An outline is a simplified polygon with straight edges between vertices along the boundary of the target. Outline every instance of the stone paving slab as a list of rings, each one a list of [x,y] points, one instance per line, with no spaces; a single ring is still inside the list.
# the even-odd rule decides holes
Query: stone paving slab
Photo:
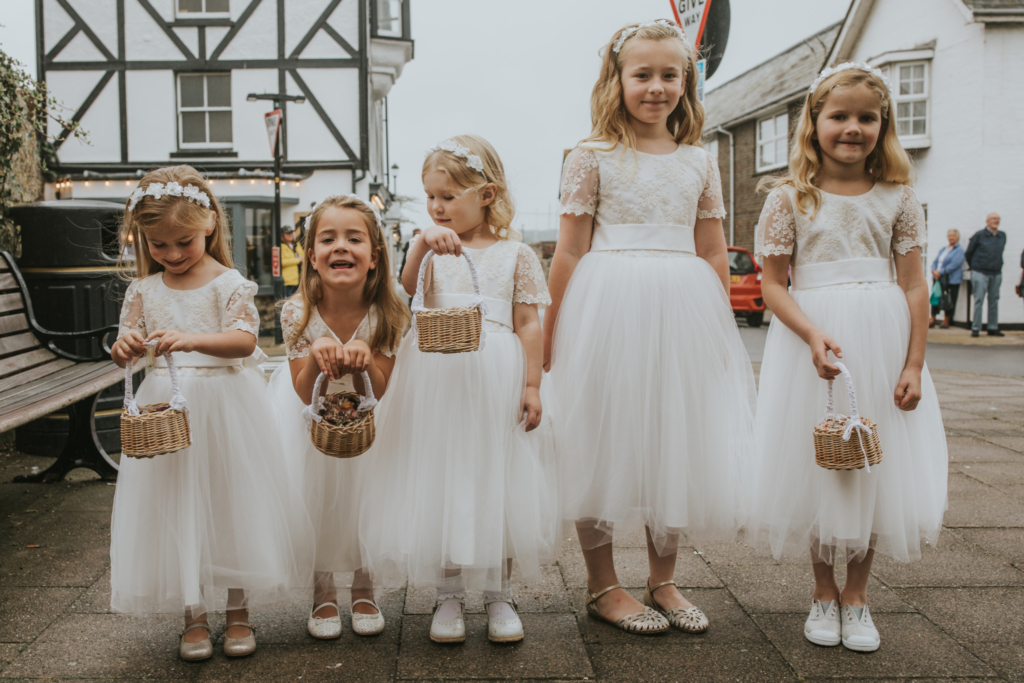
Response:
[[[1024,587],[1009,588],[1005,587],[971,588],[958,587],[939,589],[898,589],[898,594],[933,623],[947,633],[955,635],[958,641],[964,643],[989,642],[1020,646],[1021,637],[1024,632]]]
[[[948,496],[949,506],[943,523],[950,527],[1024,527],[1024,502],[994,487],[962,474],[950,474],[948,482]]]
[[[959,529],[958,533],[967,541],[978,546],[985,551],[1000,558],[1014,565],[1024,565],[1024,529],[1018,528],[978,528],[976,529]]]
[[[975,547],[966,541],[955,530],[943,529],[936,547],[923,547],[921,560],[907,563],[896,562],[885,556],[875,557],[871,573],[890,587],[939,586],[1011,586],[1024,585],[1024,574],[1009,564],[1005,559],[985,553],[979,553]]]
[[[797,680],[790,668],[770,645],[703,645],[677,646],[673,641],[655,642],[650,637],[642,641],[623,645],[593,646],[590,651],[597,673],[597,680],[645,683],[653,681],[741,681],[753,683],[767,682],[776,683]]]
[[[703,588],[719,588],[723,585],[692,547],[679,548],[674,578],[680,587]],[[627,588],[644,588],[649,574],[647,548],[620,548],[616,547],[615,562],[620,585]],[[559,563],[566,586],[576,588],[586,587],[586,569],[582,554],[578,548],[574,552],[564,553]]]
[[[0,675],[6,669],[7,665],[17,657],[22,649],[27,646],[26,644],[16,643],[0,643]]]
[[[82,592],[82,588],[67,588],[37,587],[23,588],[7,586],[0,586],[0,642],[11,643],[21,643],[30,641],[63,613],[68,607]]]

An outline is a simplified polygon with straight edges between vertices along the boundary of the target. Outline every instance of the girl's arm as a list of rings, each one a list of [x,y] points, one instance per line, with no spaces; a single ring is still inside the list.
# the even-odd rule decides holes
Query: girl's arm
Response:
[[[527,357],[526,380],[526,392],[523,409],[526,414],[526,431],[532,431],[540,424],[542,409],[539,391],[542,374],[543,350],[543,338],[536,304],[517,303],[513,304],[513,319],[514,329],[524,348]]]
[[[158,330],[149,335],[146,341],[161,338],[154,350],[157,355],[162,355],[168,352],[196,352],[216,357],[232,359],[249,357],[256,349],[256,337],[250,332],[239,330],[233,330],[217,333],[198,334],[184,333],[172,330]]]
[[[727,297],[730,291],[730,273],[727,246],[723,229],[723,221],[726,217],[721,181],[717,164],[710,154],[706,154],[707,160],[706,182],[698,201],[694,231],[696,255],[709,263],[721,280]]]
[[[352,373],[354,389],[361,394],[365,394],[365,389],[360,372],[364,368],[370,377],[375,397],[379,399],[384,395],[394,366],[395,359],[378,352],[371,353],[368,346],[357,339],[344,346],[328,338],[320,338],[310,348],[310,354],[305,358],[294,359],[289,362],[293,385],[297,394],[306,406],[311,403],[313,387],[323,364],[328,370],[328,374],[331,379],[336,379]],[[345,363],[346,351],[350,361],[349,365]],[[326,394],[326,384],[320,393]]]
[[[894,394],[894,402],[897,407],[907,411],[915,409],[921,397],[921,373],[923,368],[926,349],[930,291],[921,264],[921,247],[925,242],[926,228],[923,209],[911,188],[905,187],[901,210],[893,226],[892,251],[896,267],[897,282],[906,295],[911,321],[911,330],[905,363]]]
[[[550,370],[552,345],[560,304],[579,260],[590,251],[593,228],[593,216],[588,214],[577,215],[563,214],[560,220],[560,231],[550,271],[548,284],[552,301],[546,310],[543,331],[543,370]]]
[[[450,229],[439,226],[434,226],[424,231],[421,237],[417,239],[409,250],[405,267],[402,272],[401,278],[404,289],[411,296],[415,294],[420,266],[428,251],[432,251],[441,255],[449,254],[461,256],[461,242],[457,233]]]

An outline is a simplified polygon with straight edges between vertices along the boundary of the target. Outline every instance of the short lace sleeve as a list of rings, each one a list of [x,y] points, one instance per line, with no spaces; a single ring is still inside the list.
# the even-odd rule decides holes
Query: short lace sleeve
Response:
[[[548,292],[543,269],[539,260],[532,248],[524,244],[520,244],[515,271],[515,284],[512,303],[536,304],[544,306],[550,305],[551,299]]]
[[[599,166],[597,158],[593,151],[579,146],[570,153],[564,164],[560,195],[561,207],[560,214],[582,215],[586,214],[595,215],[598,201],[599,177]]]
[[[755,257],[762,259],[767,256],[793,255],[796,238],[796,225],[789,197],[782,187],[778,187],[769,194],[762,210],[755,232]]]
[[[717,164],[711,154],[707,154],[707,181],[698,202],[697,219],[723,219],[727,216],[724,206],[721,178]]]
[[[281,325],[284,338],[286,342],[286,350],[289,361],[305,358],[309,355],[311,342],[308,337],[307,330],[303,330],[301,335],[296,336],[303,314],[302,305],[294,300],[290,300],[284,304],[281,313]]]
[[[904,185],[900,208],[893,226],[891,248],[892,252],[901,255],[906,255],[914,248],[927,246],[927,231],[925,221],[924,210],[912,188]]]
[[[146,336],[146,326],[143,308],[143,298],[141,294],[142,280],[134,280],[127,289],[122,306],[119,323],[118,340],[131,330],[137,331]]]
[[[226,331],[237,330],[248,332],[258,339],[260,326],[260,317],[254,302],[254,297],[258,289],[258,284],[248,281],[244,281],[239,283],[229,297],[225,308],[223,329]]]

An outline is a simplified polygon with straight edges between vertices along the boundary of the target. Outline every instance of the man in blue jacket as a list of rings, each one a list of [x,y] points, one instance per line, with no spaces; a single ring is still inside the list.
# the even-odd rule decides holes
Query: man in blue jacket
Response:
[[[941,308],[944,312],[944,317],[942,323],[942,328],[949,328],[952,322],[958,298],[959,289],[962,282],[962,269],[965,258],[963,248],[959,245],[960,235],[959,230],[952,229],[947,232],[948,246],[943,247],[936,256],[931,267],[933,280],[940,282],[943,292],[943,296],[939,306],[932,306],[931,317],[929,327],[934,326],[936,316]]]
[[[1003,255],[1007,239],[1005,233],[999,230],[1000,216],[996,213],[990,213],[986,219],[986,227],[980,230],[971,237],[964,257],[971,268],[972,288],[974,299],[974,318],[972,322],[972,337],[978,337],[982,324],[983,303],[986,296],[988,297],[988,309],[987,332],[989,336],[1004,336],[998,328],[998,303],[1002,277]]]

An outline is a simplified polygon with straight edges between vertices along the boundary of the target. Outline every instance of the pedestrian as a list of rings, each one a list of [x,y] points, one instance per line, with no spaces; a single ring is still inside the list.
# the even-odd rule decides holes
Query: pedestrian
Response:
[[[823,73],[812,85],[798,123],[787,176],[773,180],[755,235],[755,252],[764,259],[763,293],[774,315],[767,337],[760,377],[757,422],[759,492],[747,530],[756,545],[769,548],[774,556],[810,557],[815,579],[810,614],[804,625],[804,637],[812,643],[867,652],[879,649],[881,639],[868,611],[868,576],[876,552],[902,562],[921,558],[921,540],[935,547],[946,506],[947,451],[937,395],[925,362],[929,291],[922,267],[921,248],[927,241],[924,211],[910,185],[911,161],[898,141],[890,81],[867,64],[845,64]],[[837,391],[835,413],[862,414],[875,422],[885,460],[873,467],[841,471],[817,466],[812,434],[825,412],[827,385],[842,372],[837,358],[847,365],[858,390],[855,404],[844,389]],[[846,583],[841,592],[834,576],[834,563],[846,559]],[[847,420],[846,439],[864,439]],[[792,266],[792,289],[786,290],[786,268]]]
[[[416,331],[406,336],[399,351],[394,385],[378,416],[373,457],[384,466],[364,491],[359,534],[373,570],[393,565],[407,570],[409,587],[433,588],[435,609],[428,636],[437,643],[460,643],[466,639],[465,590],[482,590],[489,641],[516,642],[525,637],[510,584],[513,558],[525,585],[540,579],[541,563],[552,561],[559,551],[556,499],[544,467],[554,459],[541,448],[550,441],[550,420],[542,421],[540,390],[542,345],[537,306],[549,303],[541,263],[511,229],[514,207],[499,156],[487,141],[476,135],[460,135],[431,148],[421,170],[429,213],[435,222],[413,245],[402,278],[407,293],[416,293],[413,309],[476,306],[478,293],[487,306],[477,352],[439,353],[420,351]]]
[[[750,486],[749,466],[753,450],[754,376],[728,300],[730,276],[722,220],[726,216],[716,159],[699,146],[704,112],[697,98],[697,66],[692,48],[676,23],[662,20],[620,28],[606,46],[591,101],[593,132],[566,157],[561,183],[560,234],[550,273],[553,303],[545,315],[545,353],[560,414],[556,431],[564,519],[575,523],[587,570],[587,613],[633,634],[652,634],[675,628],[694,634],[708,629],[707,616],[674,586],[679,539],[706,536],[732,537],[742,523]],[[644,527],[649,570],[642,604],[619,586],[611,542]]]
[[[1005,336],[998,328],[998,304],[1002,279],[1003,255],[1006,244],[1006,234],[999,230],[1000,218],[998,213],[993,212],[986,217],[986,227],[981,229],[971,237],[966,251],[965,258],[971,269],[971,289],[974,299],[974,317],[972,321],[972,337],[978,337],[982,328],[983,306],[986,296],[988,300],[987,335],[999,337]]]
[[[404,272],[405,266],[407,262],[408,254],[410,248],[420,236],[422,232],[420,228],[414,228],[411,236],[408,242],[403,246],[403,255],[400,272]]]
[[[300,269],[304,259],[304,248],[296,242],[296,234],[297,226],[288,225],[281,229],[282,242],[280,246],[281,270],[284,287],[284,298],[289,298],[299,289]]]
[[[315,554],[312,606],[306,625],[310,635],[318,639],[340,638],[342,631],[334,573],[352,571],[351,602],[351,625],[354,633],[361,636],[378,635],[385,627],[384,619],[374,599],[374,581],[362,562],[358,535],[360,498],[364,482],[373,475],[377,461],[370,457],[338,458],[325,456],[311,444],[302,406],[312,403],[314,384],[321,373],[329,375],[328,395],[343,391],[367,394],[361,372],[369,376],[375,398],[383,397],[394,366],[394,354],[410,314],[390,283],[390,259],[379,219],[371,206],[352,195],[328,197],[311,214],[308,231],[309,261],[303,269],[300,295],[285,303],[281,315],[289,363],[278,367],[270,378],[270,394],[284,439],[287,460],[299,484],[314,528]]]
[[[934,281],[939,283],[941,291],[939,304],[932,306],[929,328],[934,327],[936,316],[940,310],[944,311],[942,328],[949,328],[953,320],[960,286],[962,282],[962,272],[964,260],[964,253],[962,248],[959,244],[960,234],[958,230],[952,229],[947,232],[948,245],[943,247],[939,252],[933,262],[931,270]]]
[[[185,613],[178,655],[189,662],[213,656],[208,612],[227,608],[223,654],[234,657],[252,654],[257,646],[248,615],[254,607],[287,597],[289,589],[305,587],[311,579],[312,557],[308,549],[312,531],[298,495],[291,488],[259,363],[267,358],[256,345],[260,318],[254,303],[257,285],[244,279],[232,266],[226,217],[205,179],[190,166],[178,166],[154,170],[143,177],[126,206],[123,231],[137,245],[136,278],[128,287],[122,309],[118,341],[112,346],[112,359],[122,368],[146,353],[145,343],[156,341],[157,368],[148,374],[137,392],[137,404],[174,404],[178,389],[188,404],[191,445],[177,452],[148,459],[122,458],[111,520],[111,610],[118,613]],[[163,353],[172,353],[179,379],[170,374]]]

